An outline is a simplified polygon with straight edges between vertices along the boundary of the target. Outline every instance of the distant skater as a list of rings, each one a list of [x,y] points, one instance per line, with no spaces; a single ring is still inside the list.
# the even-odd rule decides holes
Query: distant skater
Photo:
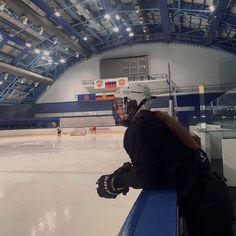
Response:
[[[91,128],[92,133],[95,134],[96,134],[96,127],[95,126]]]
[[[62,130],[60,126],[59,127],[58,125],[57,130],[58,137],[62,136],[61,135]]]

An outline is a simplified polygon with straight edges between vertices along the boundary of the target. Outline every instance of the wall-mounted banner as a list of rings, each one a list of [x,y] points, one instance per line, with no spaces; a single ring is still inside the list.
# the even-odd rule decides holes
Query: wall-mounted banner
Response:
[[[95,80],[94,83],[94,89],[111,89],[124,86],[125,85],[128,83],[128,77],[121,77],[119,78],[110,79],[100,80]]]
[[[112,93],[96,93],[96,100],[113,100],[114,98],[114,94]]]
[[[109,82],[105,82],[105,88],[109,89],[116,88],[117,87],[116,82],[117,81],[107,81]]]
[[[105,81],[103,80],[95,80],[94,83],[94,89],[104,89],[105,87]]]
[[[78,96],[78,100],[81,101],[92,101],[96,100],[96,95],[94,94],[79,94]]]
[[[121,87],[127,84],[128,82],[128,77],[123,77],[115,79],[117,80],[117,87]]]

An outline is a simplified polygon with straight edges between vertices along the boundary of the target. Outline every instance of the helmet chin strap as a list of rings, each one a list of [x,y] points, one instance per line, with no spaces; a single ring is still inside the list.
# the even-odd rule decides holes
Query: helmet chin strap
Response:
[[[132,122],[133,119],[142,106],[148,101],[153,100],[151,99],[156,99],[156,97],[154,96],[149,96],[151,97],[144,98],[133,112],[131,112],[131,115],[130,113],[127,119],[127,120],[128,125],[131,121]]]

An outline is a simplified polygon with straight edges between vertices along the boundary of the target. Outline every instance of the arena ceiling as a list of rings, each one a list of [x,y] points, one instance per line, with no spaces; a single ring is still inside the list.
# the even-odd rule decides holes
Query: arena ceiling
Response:
[[[164,42],[169,43],[182,43],[203,46],[226,51],[236,55],[236,0],[106,0],[5,0],[0,2],[0,104],[34,103],[37,99],[54,81],[64,71],[73,64],[85,61],[93,55],[117,47],[142,43]]]

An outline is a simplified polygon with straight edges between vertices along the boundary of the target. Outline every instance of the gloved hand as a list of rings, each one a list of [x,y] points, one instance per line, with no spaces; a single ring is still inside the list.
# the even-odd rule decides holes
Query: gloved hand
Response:
[[[123,195],[126,195],[129,190],[129,188],[127,187],[115,187],[114,183],[116,178],[120,176],[122,174],[126,172],[129,172],[132,168],[132,167],[131,163],[125,162],[122,167],[118,168],[113,174],[109,175],[102,175],[98,180],[96,183],[97,185],[98,183],[97,192],[100,197],[109,198],[116,198],[119,194],[123,193]]]
[[[117,188],[117,190],[114,186],[114,175],[112,174],[110,175],[102,175],[98,180],[96,183],[97,185],[98,183],[97,192],[100,197],[109,198],[116,198],[119,194],[123,193],[123,195],[127,195],[125,194],[130,190],[128,189],[130,188],[126,187]]]
[[[116,170],[115,170],[113,174],[115,175],[115,177],[124,173],[128,172],[133,168],[131,163],[127,162],[126,161],[123,165]]]

